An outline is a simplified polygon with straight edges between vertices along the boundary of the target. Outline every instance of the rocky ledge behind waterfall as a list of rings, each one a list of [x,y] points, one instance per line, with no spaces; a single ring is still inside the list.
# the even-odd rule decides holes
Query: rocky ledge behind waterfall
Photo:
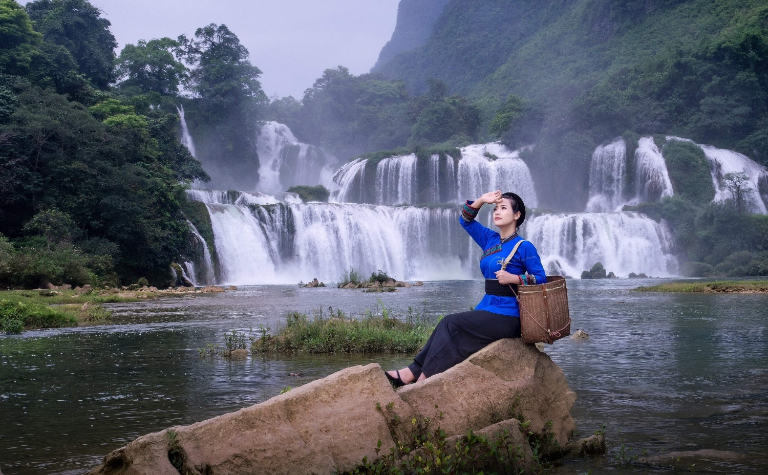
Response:
[[[540,437],[547,431],[564,448],[575,427],[570,411],[576,397],[567,384],[562,370],[545,354],[519,340],[505,339],[492,344],[446,372],[394,391],[378,364],[350,367],[253,406],[188,426],[180,426],[143,436],[107,455],[101,465],[91,471],[89,475],[260,474],[330,473],[350,471],[361,465],[364,457],[370,462],[389,453],[396,443],[407,438],[411,420],[434,417],[450,440],[471,431],[490,436],[503,429],[509,430],[510,439],[520,447],[521,464],[531,460],[531,450],[519,424],[519,418],[527,419],[527,430]],[[392,421],[404,421],[399,426]]]

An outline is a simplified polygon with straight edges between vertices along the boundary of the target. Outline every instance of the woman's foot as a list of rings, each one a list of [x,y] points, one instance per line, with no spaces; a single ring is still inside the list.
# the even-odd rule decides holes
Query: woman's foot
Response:
[[[390,382],[396,387],[401,387],[408,384],[412,383],[416,379],[410,369],[406,367],[406,368],[399,370],[390,371],[384,372]]]

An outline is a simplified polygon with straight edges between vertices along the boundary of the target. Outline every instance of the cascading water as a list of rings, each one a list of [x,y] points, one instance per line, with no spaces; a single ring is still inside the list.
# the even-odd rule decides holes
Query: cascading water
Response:
[[[519,151],[511,151],[500,143],[490,143],[481,145],[471,145],[461,149],[462,157],[458,164],[457,179],[458,195],[456,199],[459,202],[469,199],[475,199],[487,191],[499,189],[503,191],[513,191],[521,197],[529,208],[537,207],[538,203],[533,180],[526,164],[519,157]]]
[[[376,193],[376,203],[392,205],[397,204],[408,204],[413,203],[414,180],[416,176],[417,157],[414,153],[409,155],[386,158],[380,161],[377,166],[375,187]]]
[[[651,137],[640,138],[631,163],[634,169],[634,191],[627,190],[627,168],[626,143],[623,138],[618,138],[609,144],[598,146],[593,153],[590,169],[590,196],[586,208],[586,212],[608,212],[621,211],[624,205],[655,201],[674,194],[664,158]],[[627,200],[627,195],[632,198]]]
[[[332,283],[352,268],[362,274],[382,270],[399,279],[451,279],[478,278],[477,261],[481,253],[458,224],[458,207],[390,206],[395,204],[434,203],[459,203],[493,189],[513,190],[522,196],[532,212],[538,201],[529,169],[517,153],[498,143],[464,146],[458,158],[439,153],[429,156],[405,155],[381,159],[359,158],[343,165],[332,178],[340,188],[331,194],[333,203],[301,203],[297,197],[286,193],[282,202],[268,194],[209,190],[188,190],[189,198],[206,203],[211,219],[217,261],[215,274],[208,255],[204,259],[208,264],[188,263],[185,270],[198,281],[239,284],[294,283],[316,277]],[[664,158],[651,137],[641,137],[629,164],[623,138],[596,148],[590,170],[590,198],[586,213],[532,215],[520,233],[535,244],[549,269],[575,278],[598,262],[621,277],[633,272],[666,277],[678,272],[671,237],[665,225],[640,214],[620,211],[624,204],[655,201],[674,193]],[[310,155],[310,146],[298,143],[286,126],[269,122],[261,132],[262,164],[275,172],[261,181],[281,192],[287,183],[283,178],[302,176],[291,167]],[[701,145],[711,164],[718,199],[730,198],[722,177],[729,172],[743,172],[748,176],[749,198],[756,210],[765,213],[768,196],[768,171],[741,154]],[[311,176],[321,177],[315,165]],[[209,273],[200,278],[202,267]]]
[[[215,282],[214,267],[210,251],[208,245],[195,226],[189,220],[187,222],[195,238],[198,250],[198,256],[201,255],[203,260],[197,265],[191,261],[186,261],[183,266],[184,276],[196,286],[203,285],[210,285]]]
[[[547,214],[533,217],[526,225],[526,238],[536,245],[545,267],[550,272],[560,268],[567,276],[576,277],[599,261],[608,270],[619,276],[626,276],[632,272],[655,276],[670,276],[677,272],[676,260],[672,254],[673,239],[665,226],[636,212],[612,213]]]
[[[185,117],[185,113],[182,105],[178,105],[177,109],[180,119],[181,131],[182,133],[181,142],[189,151],[193,157],[196,157],[196,153],[194,143],[192,138],[189,132],[189,129]]]
[[[376,206],[352,204],[282,204],[266,206],[250,206],[208,203],[207,207],[210,213],[220,274],[220,283],[239,285],[289,283],[316,278],[327,281],[336,281],[346,272],[353,269],[365,275],[382,269],[398,279],[465,279],[472,277],[472,263],[480,254],[470,246],[469,237],[458,224],[458,211],[455,207],[430,209],[426,208]]]
[[[259,190],[267,193],[276,194],[283,192],[292,186],[299,185],[316,185],[321,184],[330,189],[334,187],[332,179],[332,168],[337,162],[336,158],[323,152],[319,147],[299,142],[287,126],[276,122],[267,122],[261,127],[257,142],[257,147],[260,163],[259,173],[260,177]]]
[[[186,193],[190,200],[197,201],[208,204],[222,204],[245,205],[267,205],[281,203],[274,196],[257,192],[226,191],[218,190],[196,189],[189,189]]]
[[[765,184],[768,180],[768,169],[753,161],[744,155],[730,150],[720,149],[707,145],[700,145],[710,163],[710,168],[716,192],[714,201],[721,201],[732,198],[731,194],[724,182],[725,175],[729,173],[745,173],[747,180],[747,185],[749,189],[746,194],[746,200],[752,211],[764,214],[768,214],[768,188]],[[763,193],[761,193],[761,180],[763,184]]]
[[[626,143],[621,137],[608,144],[599,146],[595,149],[590,166],[590,178],[589,183],[590,197],[586,207],[586,212],[609,212],[619,209],[624,203],[623,194],[626,163]]]
[[[635,176],[636,190],[635,202],[648,202],[657,201],[664,197],[673,196],[673,189],[664,158],[655,143],[652,137],[643,137],[639,139],[637,149],[635,153],[635,164],[636,172]]]
[[[340,188],[334,199],[339,202],[352,202],[378,204],[404,204],[461,202],[467,199],[473,199],[492,189],[517,192],[531,208],[537,206],[537,198],[529,168],[519,157],[518,151],[512,151],[500,143],[469,145],[461,149],[461,156],[457,161],[449,156],[435,154],[422,159],[413,154],[386,158],[368,163],[371,159],[359,158],[342,166],[333,178]],[[376,176],[367,176],[372,171]],[[370,170],[375,162],[375,170]]]

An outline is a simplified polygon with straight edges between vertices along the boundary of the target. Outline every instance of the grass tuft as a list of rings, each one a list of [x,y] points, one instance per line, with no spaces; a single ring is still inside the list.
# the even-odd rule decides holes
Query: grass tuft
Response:
[[[329,309],[327,315],[320,309],[313,312],[313,317],[297,312],[292,312],[287,316],[285,326],[274,336],[267,331],[263,331],[260,338],[254,340],[251,347],[252,353],[308,353],[312,354],[333,353],[414,353],[424,345],[435,325],[429,322],[424,312],[418,312],[410,308],[401,315],[397,315],[382,305],[381,312],[375,314],[369,310],[357,318],[338,310]]]

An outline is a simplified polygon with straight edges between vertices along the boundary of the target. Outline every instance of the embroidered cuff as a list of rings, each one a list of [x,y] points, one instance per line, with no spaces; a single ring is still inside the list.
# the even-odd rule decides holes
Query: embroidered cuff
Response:
[[[470,206],[470,201],[468,201],[463,205],[462,212],[462,216],[466,222],[472,222],[476,217],[480,209],[476,209]]]
[[[521,274],[519,276],[521,280],[522,285],[535,285],[537,284],[535,275],[531,274]]]

